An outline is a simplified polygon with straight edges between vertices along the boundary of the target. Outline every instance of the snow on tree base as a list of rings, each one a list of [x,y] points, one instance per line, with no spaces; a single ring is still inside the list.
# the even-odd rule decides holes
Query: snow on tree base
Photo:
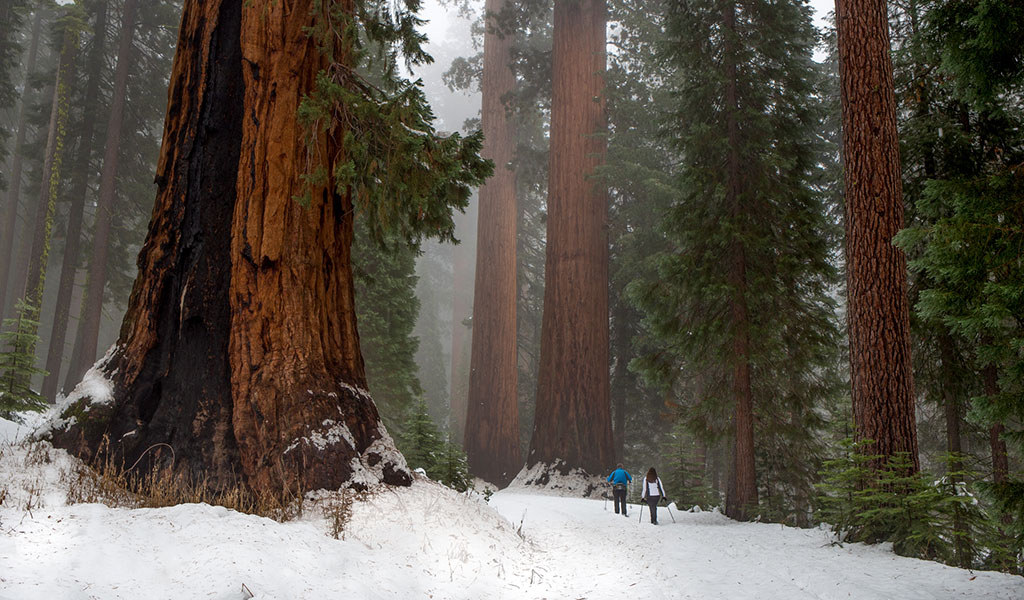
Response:
[[[514,479],[510,484],[508,489],[519,489],[528,488],[535,493],[539,492],[559,496],[588,498],[600,496],[601,492],[607,486],[603,476],[590,474],[581,468],[570,468],[562,460],[557,460],[553,463],[538,463],[530,467],[525,467]]]

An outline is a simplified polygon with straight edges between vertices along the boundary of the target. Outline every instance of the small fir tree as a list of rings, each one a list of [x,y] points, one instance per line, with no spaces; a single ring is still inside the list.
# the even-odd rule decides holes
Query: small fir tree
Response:
[[[452,442],[449,436],[444,443],[441,456],[435,466],[436,480],[450,488],[460,492],[465,492],[471,485],[467,456],[458,445]]]
[[[32,377],[36,375],[46,375],[44,371],[36,367],[33,349],[38,341],[38,322],[31,317],[38,312],[19,300],[17,307],[17,317],[4,320],[4,331],[0,336],[0,347],[8,349],[0,354],[0,411],[0,415],[7,419],[17,419],[16,413],[22,411],[41,411],[45,409],[46,403],[42,395],[31,388]]]
[[[427,473],[428,477],[435,478],[436,472],[435,468],[443,452],[443,443],[437,428],[429,416],[425,401],[420,397],[410,408],[407,414],[403,431],[399,438],[399,447],[411,469],[422,469]]]

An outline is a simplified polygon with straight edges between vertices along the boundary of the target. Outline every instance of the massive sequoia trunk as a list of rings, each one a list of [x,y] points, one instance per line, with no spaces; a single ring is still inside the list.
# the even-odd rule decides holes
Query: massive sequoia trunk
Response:
[[[581,468],[595,475],[613,466],[614,456],[609,399],[609,361],[607,195],[594,176],[595,168],[604,161],[606,124],[604,94],[606,6],[604,0],[558,0],[554,8],[552,112],[544,307],[541,341],[541,357],[534,429],[528,464],[563,462],[563,468]]]
[[[470,375],[465,438],[465,446],[471,472],[487,481],[504,486],[517,474],[522,466],[519,445],[516,320],[517,303],[516,276],[516,231],[517,219],[515,173],[511,165],[515,143],[513,127],[504,102],[514,89],[515,78],[511,68],[513,38],[499,31],[496,18],[505,4],[504,0],[488,0],[484,6],[489,20],[485,35],[482,86],[482,123],[485,136],[483,155],[495,162],[494,176],[480,189]]]
[[[846,248],[852,399],[857,438],[874,440],[867,453],[881,455],[883,463],[897,453],[908,453],[916,472],[918,458],[910,343],[906,256],[892,244],[893,237],[903,226],[903,207],[892,67],[885,0],[836,0],[842,110],[846,213]]]
[[[149,233],[139,258],[139,271],[118,343],[98,368],[110,381],[110,397],[85,397],[64,411],[75,423],[54,433],[55,442],[88,458],[96,457],[106,435],[114,458],[151,464],[147,448],[164,442],[174,448],[172,468],[189,476],[204,476],[219,488],[245,483],[261,494],[376,482],[407,484],[410,480],[403,458],[395,451],[367,392],[355,321],[350,255],[353,228],[351,198],[328,185],[314,190],[307,208],[292,199],[300,193],[307,149],[296,115],[300,100],[326,62],[304,30],[312,23],[311,0],[250,4],[241,0],[188,0],[185,7],[171,81],[167,119],[157,173],[158,193]],[[342,131],[319,137],[312,153],[343,160]],[[98,389],[94,382],[78,392]]]

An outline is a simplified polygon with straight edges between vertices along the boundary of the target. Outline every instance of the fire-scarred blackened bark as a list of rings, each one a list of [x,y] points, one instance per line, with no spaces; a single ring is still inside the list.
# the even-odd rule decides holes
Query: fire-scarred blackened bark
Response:
[[[411,482],[403,460],[394,450],[367,392],[356,330],[349,256],[353,213],[350,199],[329,186],[315,190],[307,208],[296,202],[306,157],[305,130],[297,121],[297,108],[325,61],[305,31],[312,19],[311,0],[250,6],[242,0],[187,1],[172,75],[167,119],[157,174],[158,194],[149,233],[139,258],[139,273],[116,347],[99,369],[112,383],[110,399],[83,398],[63,412],[76,422],[53,433],[55,443],[88,458],[98,458],[106,437],[114,459],[146,466],[173,458],[173,469],[221,488],[245,484],[261,495],[381,480],[399,485]],[[313,151],[336,157],[343,131],[322,137]],[[146,450],[167,443],[174,454]]]

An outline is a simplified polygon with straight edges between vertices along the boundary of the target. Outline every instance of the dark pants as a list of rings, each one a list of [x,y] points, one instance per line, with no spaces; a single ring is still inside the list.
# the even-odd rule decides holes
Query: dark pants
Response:
[[[619,508],[621,503],[621,514],[626,515],[626,502],[627,490],[624,486],[620,489],[617,485],[613,490],[614,505],[616,514],[619,514],[620,510]]]
[[[656,495],[654,496],[648,496],[646,499],[648,504],[650,508],[651,519],[651,523],[657,524],[657,506],[662,496]]]

